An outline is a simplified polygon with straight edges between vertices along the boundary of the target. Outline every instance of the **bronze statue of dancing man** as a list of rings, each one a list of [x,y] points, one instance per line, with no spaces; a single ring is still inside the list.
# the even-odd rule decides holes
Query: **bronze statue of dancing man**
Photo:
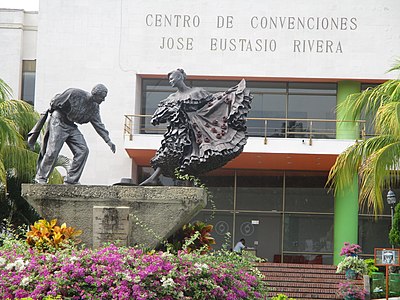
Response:
[[[50,107],[38,122],[28,135],[28,144],[32,149],[50,112],[50,118],[41,148],[37,164],[37,172],[35,178],[35,182],[41,184],[46,184],[50,175],[54,168],[59,154],[64,143],[66,143],[73,154],[73,158],[72,163],[64,180],[64,184],[78,184],[84,168],[89,152],[85,139],[75,123],[83,124],[90,122],[96,131],[108,145],[114,154],[117,148],[111,141],[109,134],[101,120],[99,106],[104,101],[108,91],[106,87],[102,84],[98,84],[92,89],[91,93],[75,88],[68,89],[62,93],[57,95],[51,100]]]

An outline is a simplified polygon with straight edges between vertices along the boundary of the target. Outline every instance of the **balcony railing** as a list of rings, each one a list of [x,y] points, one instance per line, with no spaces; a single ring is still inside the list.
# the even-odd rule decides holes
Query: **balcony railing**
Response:
[[[346,121],[342,121],[326,119],[268,118],[257,118],[247,117],[247,131],[249,136],[254,137],[264,137],[264,144],[267,144],[269,138],[300,138],[307,139],[311,146],[313,139],[336,139],[336,127],[348,122],[353,124],[351,132],[357,129],[359,133],[358,137],[365,140],[366,134],[366,120]],[[167,124],[161,124],[153,127],[150,123],[151,115],[133,115],[125,115],[124,134],[127,139],[132,140],[134,134],[164,134]]]

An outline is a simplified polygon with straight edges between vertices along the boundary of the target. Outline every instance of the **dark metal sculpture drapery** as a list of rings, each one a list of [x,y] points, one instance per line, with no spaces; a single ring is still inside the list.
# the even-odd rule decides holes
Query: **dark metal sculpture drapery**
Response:
[[[151,164],[156,171],[150,178],[145,181],[142,185],[154,184],[154,180],[161,174],[172,178],[177,168],[181,174],[198,175],[219,168],[240,154],[247,140],[246,127],[246,116],[250,109],[252,97],[244,79],[235,86],[223,92],[212,94],[202,88],[186,86],[184,82],[186,75],[182,69],[178,69],[168,74],[170,83],[179,90],[160,102],[151,120],[152,125],[157,125],[161,123],[167,123],[167,130],[156,154],[151,160]]]

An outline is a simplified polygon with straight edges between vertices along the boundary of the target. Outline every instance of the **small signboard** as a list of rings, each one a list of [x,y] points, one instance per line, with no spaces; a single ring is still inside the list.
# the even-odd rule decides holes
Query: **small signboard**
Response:
[[[400,266],[400,249],[394,249],[388,248],[390,249],[382,248],[375,248],[374,251],[375,265],[378,266]]]
[[[390,249],[382,248],[375,248],[374,250],[374,254],[375,266],[385,266],[386,268],[386,300],[390,299],[389,298],[389,267],[392,266],[400,266],[399,258],[400,250],[400,249],[388,248]]]

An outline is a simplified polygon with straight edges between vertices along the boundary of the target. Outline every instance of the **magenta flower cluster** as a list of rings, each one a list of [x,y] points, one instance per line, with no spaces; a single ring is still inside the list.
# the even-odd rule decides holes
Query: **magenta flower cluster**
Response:
[[[176,255],[164,252],[146,253],[139,249],[118,247],[111,245],[98,250],[92,250],[88,249],[59,251],[52,253],[44,253],[31,249],[0,249],[0,299],[17,299],[28,297],[35,299],[41,299],[46,296],[55,296],[59,295],[64,299],[135,299],[140,300],[155,299],[166,300],[179,299],[183,300],[196,299],[266,299],[267,289],[259,272],[255,269],[247,268],[239,256],[226,253],[218,253],[203,255],[181,252]]]
[[[362,286],[357,285],[348,281],[341,283],[339,283],[337,295],[341,298],[344,299],[365,300],[365,297],[367,293]]]
[[[361,246],[357,244],[350,244],[349,242],[345,242],[344,245],[341,250],[340,255],[343,256],[351,256],[358,255],[362,250],[361,251]]]

